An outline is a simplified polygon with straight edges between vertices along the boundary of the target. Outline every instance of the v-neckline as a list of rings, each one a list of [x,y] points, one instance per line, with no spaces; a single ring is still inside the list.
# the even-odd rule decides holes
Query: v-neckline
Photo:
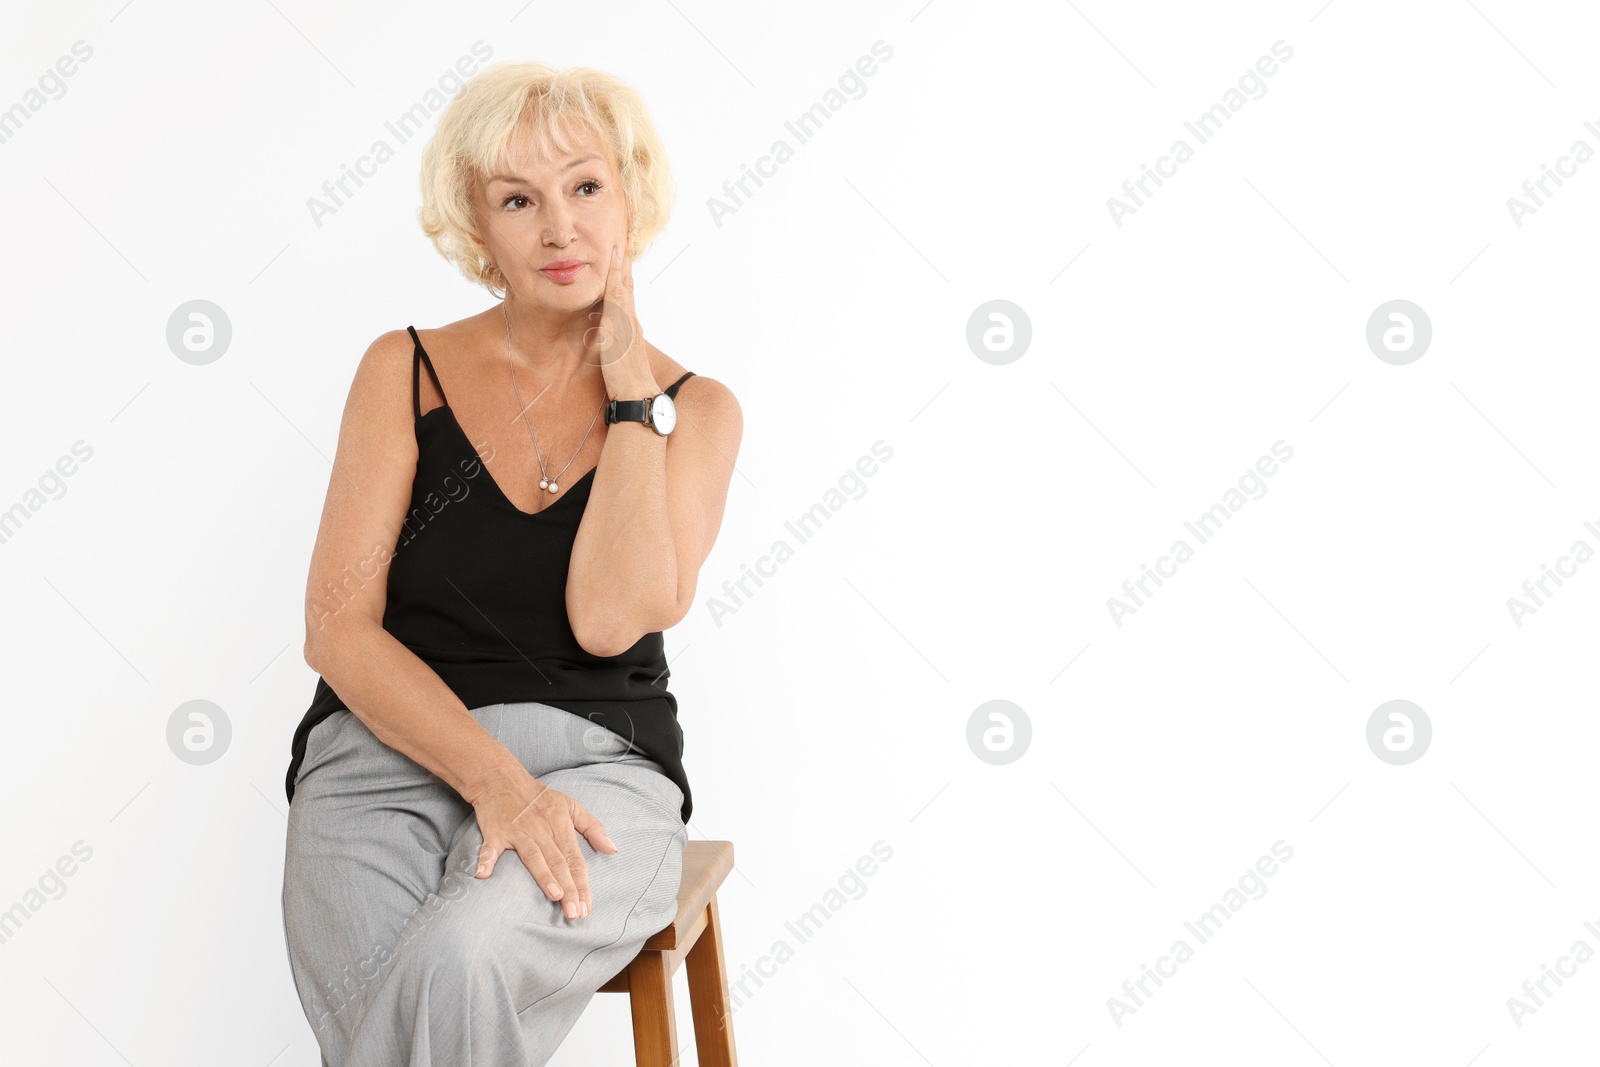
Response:
[[[561,506],[578,491],[579,487],[593,476],[597,467],[592,468],[576,480],[549,505],[537,512],[528,512],[521,509],[511,500],[500,486],[470,441],[450,405],[441,404],[422,414],[421,419],[442,410],[448,413],[450,425],[454,427],[460,441],[465,444],[482,469],[482,473],[493,492],[511,511],[526,518],[539,518],[551,510]]]

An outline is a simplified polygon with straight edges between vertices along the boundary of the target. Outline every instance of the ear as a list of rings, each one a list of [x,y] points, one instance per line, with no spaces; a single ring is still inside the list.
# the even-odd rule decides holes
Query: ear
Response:
[[[490,271],[498,268],[494,257],[487,245],[477,233],[472,233],[471,240],[478,257],[486,262]]]

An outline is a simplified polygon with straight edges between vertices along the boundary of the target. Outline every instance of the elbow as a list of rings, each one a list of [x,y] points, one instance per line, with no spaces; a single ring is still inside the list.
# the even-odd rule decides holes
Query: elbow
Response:
[[[328,634],[320,632],[308,635],[303,647],[303,658],[305,663],[315,672],[321,676],[324,672],[324,666],[328,653]]]
[[[308,598],[305,607],[305,637],[302,654],[304,662],[320,675],[331,652],[331,647],[337,639],[336,632],[341,616],[339,607],[330,608],[326,603]]]
[[[670,616],[664,620],[662,625],[658,628],[663,630],[676,626],[686,618],[692,608],[697,587],[696,576],[691,574],[686,585],[679,588],[676,600],[671,610]]]
[[[687,613],[687,605],[667,596],[661,599],[671,601],[654,610],[641,598],[631,603],[628,610],[617,610],[615,606],[605,607],[603,597],[578,594],[569,583],[567,599],[568,618],[575,638],[583,650],[595,656],[608,658],[623,654],[647,635],[664,630],[680,621]]]
[[[303,661],[317,673],[325,677],[330,663],[335,657],[338,649],[347,639],[352,620],[336,621],[335,615],[315,620],[309,620],[303,650]]]
[[[582,627],[574,626],[574,633],[579,645],[588,653],[597,657],[608,658],[620,655],[633,646],[641,635],[631,635],[616,627],[603,627],[591,625]]]
[[[572,616],[573,633],[578,643],[586,652],[598,657],[609,658],[623,654],[648,634],[666,628],[655,619],[630,619],[617,616],[603,617],[580,612]]]
[[[326,647],[326,636],[325,628],[321,621],[313,622],[309,618],[303,648],[303,660],[312,669],[320,674],[321,670],[319,665],[325,653]]]

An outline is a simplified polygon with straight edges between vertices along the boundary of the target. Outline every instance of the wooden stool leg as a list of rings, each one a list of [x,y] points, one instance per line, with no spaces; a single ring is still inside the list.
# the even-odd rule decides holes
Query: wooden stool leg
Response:
[[[716,898],[713,894],[708,905],[708,923],[689,952],[685,962],[689,987],[699,1067],[736,1067],[736,1057],[719,914]]]
[[[628,972],[629,989],[637,1067],[676,1067],[678,1051],[671,977],[660,952],[641,952],[630,964]]]

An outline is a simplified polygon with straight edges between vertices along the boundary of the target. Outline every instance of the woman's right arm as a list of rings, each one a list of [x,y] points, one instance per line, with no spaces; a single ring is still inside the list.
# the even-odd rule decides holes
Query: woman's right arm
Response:
[[[362,356],[349,393],[307,583],[305,659],[378,739],[435,774],[479,810],[480,827],[493,854],[486,859],[490,868],[506,846],[525,845],[515,850],[551,899],[588,899],[588,885],[573,831],[585,834],[597,850],[615,852],[599,821],[562,793],[542,788],[513,755],[485,729],[435,671],[383,627],[389,563],[409,507],[418,456],[411,397],[413,344],[406,330],[382,334]],[[574,815],[563,841],[560,816],[563,810]],[[540,818],[511,825],[525,811]]]
[[[343,412],[337,448],[307,582],[305,661],[327,681],[349,708],[381,741],[413,758],[466,797],[488,775],[514,757],[479,725],[438,674],[382,627],[389,564],[409,506],[418,455],[410,397],[412,344],[406,331],[390,331],[373,342],[359,363]]]

